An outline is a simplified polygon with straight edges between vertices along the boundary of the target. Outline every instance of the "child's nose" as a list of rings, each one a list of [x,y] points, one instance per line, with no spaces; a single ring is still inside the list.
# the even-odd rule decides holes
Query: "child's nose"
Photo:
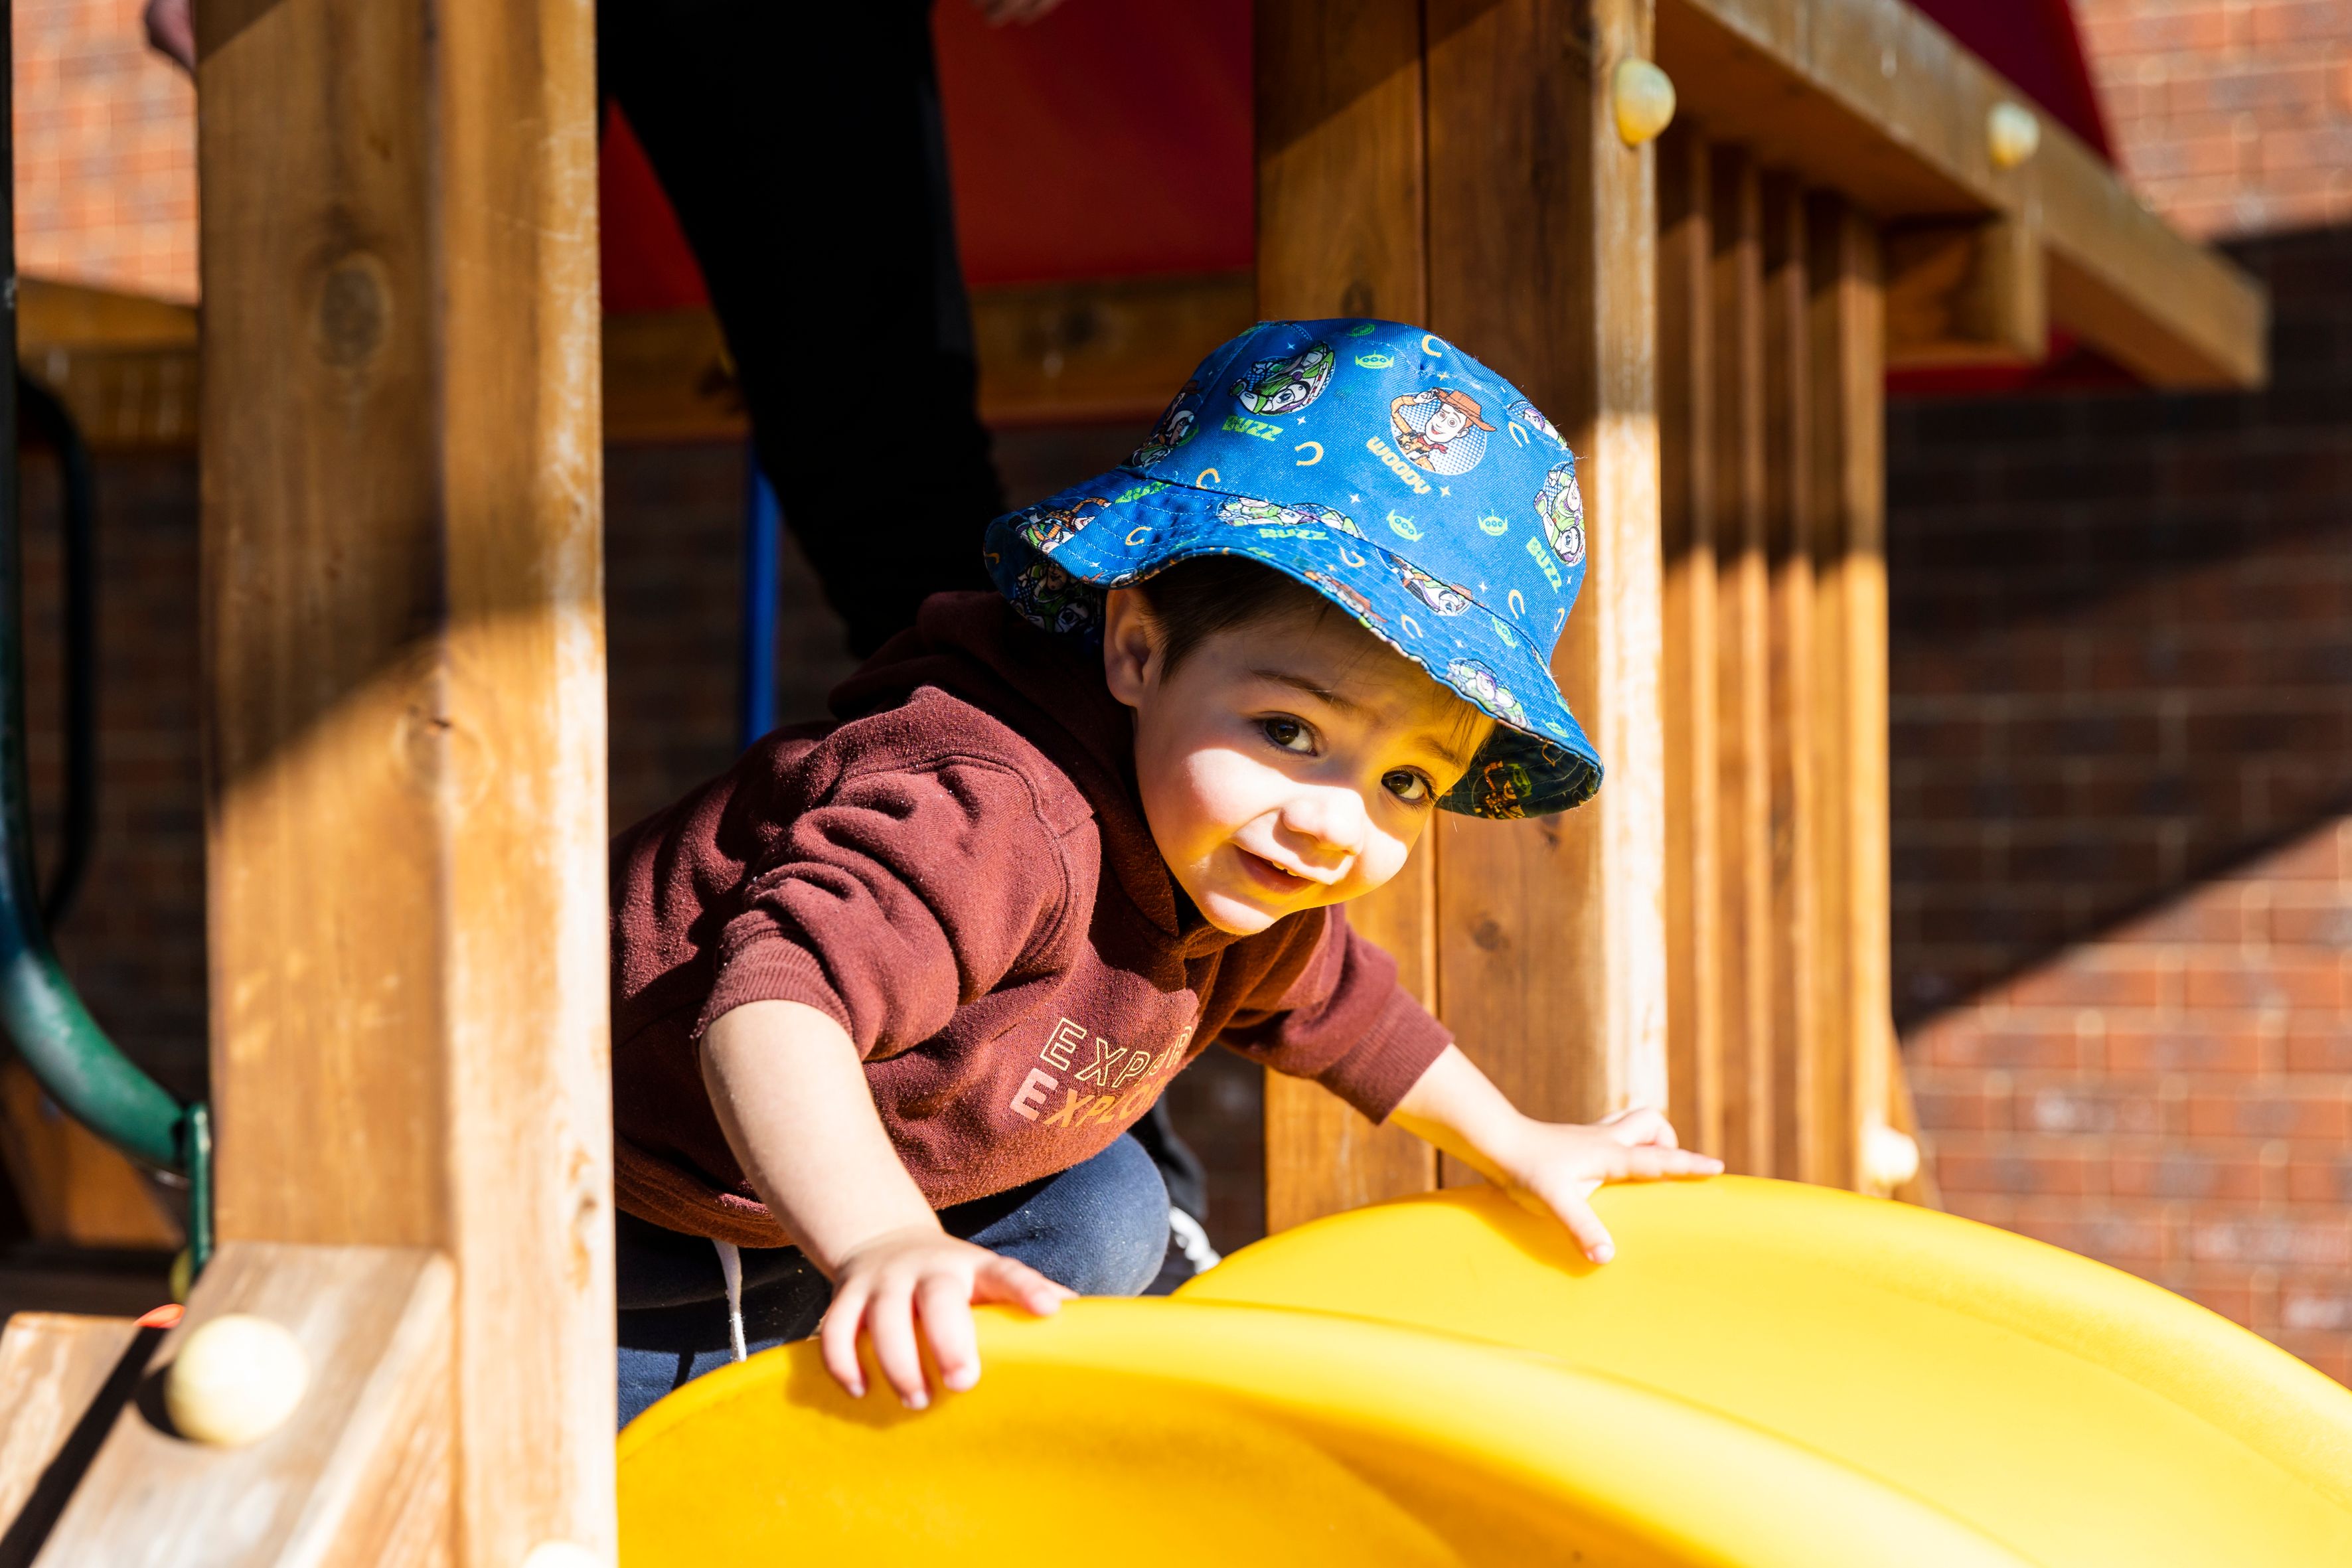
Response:
[[[1319,858],[1344,858],[1361,852],[1369,819],[1362,802],[1352,789],[1317,789],[1293,801],[1284,814],[1285,826],[1307,843],[1301,848]]]

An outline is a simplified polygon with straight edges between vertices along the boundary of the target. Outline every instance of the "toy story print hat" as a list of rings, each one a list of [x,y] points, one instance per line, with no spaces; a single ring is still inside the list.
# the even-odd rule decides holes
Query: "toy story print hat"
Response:
[[[1098,636],[1102,590],[1142,580],[1181,560],[1209,554],[1248,555],[1310,586],[1499,724],[1442,808],[1491,818],[1545,814],[1581,804],[1599,787],[1601,763],[1551,678],[1549,660],[1585,574],[1585,540],[1573,458],[1549,422],[1511,384],[1441,339],[1400,322],[1345,320],[1263,323],[1210,354],[1123,467],[992,523],[986,541],[989,570],[1022,616],[1050,631]]]

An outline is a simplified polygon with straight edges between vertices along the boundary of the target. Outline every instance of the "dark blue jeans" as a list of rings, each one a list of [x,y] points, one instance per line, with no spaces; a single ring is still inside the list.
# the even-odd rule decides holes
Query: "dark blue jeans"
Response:
[[[1129,1296],[1140,1293],[1157,1275],[1169,1247],[1168,1193],[1152,1159],[1132,1137],[1123,1135],[1104,1152],[1074,1168],[1005,1193],[940,1211],[946,1231],[1022,1262],[1082,1295]],[[712,1242],[621,1214],[617,1220],[619,1422],[623,1426],[677,1386],[729,1363],[730,1352],[723,1279]],[[795,1248],[741,1250],[742,1303],[747,1342],[754,1352],[812,1335],[831,1300],[832,1284]]]

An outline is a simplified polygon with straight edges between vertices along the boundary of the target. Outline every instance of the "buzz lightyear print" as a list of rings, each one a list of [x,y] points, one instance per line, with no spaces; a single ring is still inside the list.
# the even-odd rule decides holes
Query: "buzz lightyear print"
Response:
[[[1328,343],[1316,342],[1293,356],[1258,361],[1233,386],[1234,395],[1247,411],[1259,416],[1283,416],[1306,408],[1319,396],[1329,381],[1337,356]]]
[[[1041,504],[1029,509],[1019,526],[1020,534],[1034,550],[1048,553],[1088,525],[1109,502],[1101,498],[1088,498],[1057,509]]]
[[[1574,566],[1582,561],[1585,552],[1582,506],[1572,461],[1553,466],[1535,500],[1535,507],[1553,552],[1565,565]]]
[[[1099,593],[1049,562],[1040,561],[1029,564],[1015,579],[1009,595],[1013,609],[1034,626],[1050,632],[1066,634],[1088,629],[1098,621]]]
[[[1302,572],[1304,578],[1340,603],[1353,617],[1369,629],[1375,629],[1387,619],[1375,610],[1369,597],[1351,586],[1321,572],[1308,569]]]
[[[1432,388],[1393,399],[1389,412],[1397,449],[1409,462],[1424,470],[1448,477],[1463,474],[1475,468],[1485,454],[1487,436],[1496,427],[1483,417],[1483,409],[1477,401],[1456,388]]]
[[[1472,601],[1463,591],[1400,559],[1395,564],[1408,590],[1438,616],[1450,616],[1461,614],[1471,606]]]
[[[1556,445],[1565,447],[1566,444],[1548,417],[1528,399],[1518,399],[1507,405],[1507,416],[1510,422],[1548,438]],[[1523,447],[1528,443],[1523,439],[1518,443]]]
[[[1197,412],[1192,405],[1201,388],[1197,382],[1188,382],[1142,443],[1127,459],[1127,467],[1145,468],[1162,459],[1191,440],[1197,427]]]
[[[1364,536],[1353,521],[1332,507],[1313,503],[1286,506],[1250,498],[1237,498],[1223,502],[1218,510],[1218,519],[1228,525],[1263,528],[1326,529],[1359,539]]]
[[[1523,731],[1531,727],[1521,700],[1507,688],[1493,669],[1476,659],[1458,658],[1448,664],[1447,682],[1471,698],[1492,715]]]

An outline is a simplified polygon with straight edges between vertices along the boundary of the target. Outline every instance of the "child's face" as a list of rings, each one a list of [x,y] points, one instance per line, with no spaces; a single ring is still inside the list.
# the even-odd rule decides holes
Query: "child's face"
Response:
[[[1360,897],[1394,878],[1441,797],[1460,779],[1494,723],[1340,614],[1288,616],[1248,624],[1204,640],[1167,675],[1156,629],[1137,593],[1121,588],[1107,595],[1104,644],[1107,679],[1113,695],[1135,710],[1135,756],[1143,811],[1159,848],[1180,884],[1210,923],[1231,933],[1253,934],[1289,913]]]

